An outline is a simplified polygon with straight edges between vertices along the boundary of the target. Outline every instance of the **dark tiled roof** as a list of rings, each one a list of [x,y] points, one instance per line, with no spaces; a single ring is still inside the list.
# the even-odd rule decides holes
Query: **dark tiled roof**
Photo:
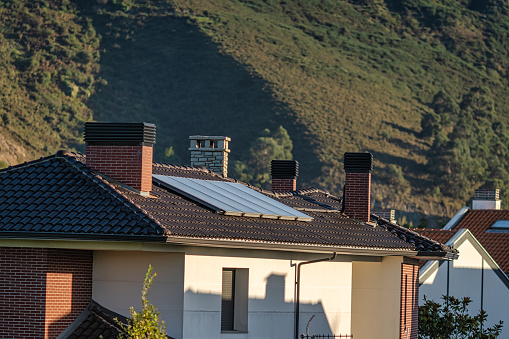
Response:
[[[424,236],[434,240],[443,244],[447,243],[456,233],[457,232],[452,230],[434,229],[414,229],[414,231]],[[422,267],[426,264],[427,260],[421,260],[420,263],[420,268]]]
[[[458,230],[464,228],[468,229],[488,252],[495,261],[506,274],[509,274],[509,233],[491,233],[485,232],[498,220],[509,220],[509,210],[469,210],[458,223],[454,226],[453,230]]]
[[[121,195],[99,176],[90,171],[82,162],[83,156],[61,152],[56,155],[0,170],[0,236],[5,236],[12,233],[85,235],[150,236],[164,235],[164,229]]]
[[[57,339],[117,339],[121,333],[125,335],[125,333],[117,322],[117,320],[125,324],[127,321],[125,317],[109,310],[96,303],[95,301],[91,301],[87,307],[76,319]]]
[[[55,155],[0,171],[0,231],[4,234],[19,233],[73,237],[109,235],[116,236],[143,236],[147,239],[164,235],[170,239],[236,240],[277,244],[319,245],[323,246],[428,251],[440,252],[445,250],[439,244],[397,225],[379,219],[377,224],[369,224],[347,217],[339,211],[341,205],[340,200],[324,191],[313,188],[294,192],[276,193],[253,188],[314,218],[312,222],[279,220],[222,215],[187,198],[158,185],[156,180],[150,197],[144,197],[124,186],[102,177],[86,167],[82,155],[61,151]],[[236,181],[215,174],[203,168],[157,164],[152,167],[155,174],[210,180]]]
[[[390,232],[395,235],[399,238],[413,245],[417,251],[422,252],[446,252],[453,256],[453,257],[457,256],[458,252],[457,250],[445,245],[444,242],[441,241],[432,237],[428,237],[417,230],[411,230],[391,222],[378,216],[372,215],[372,218],[376,219],[378,224],[379,225],[386,228]]]

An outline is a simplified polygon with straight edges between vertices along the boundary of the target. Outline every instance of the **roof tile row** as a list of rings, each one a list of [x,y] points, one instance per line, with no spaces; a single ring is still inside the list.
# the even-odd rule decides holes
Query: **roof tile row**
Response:
[[[38,234],[65,233],[78,238],[82,235],[110,235],[114,236],[131,235],[151,237],[164,235],[168,238],[194,238],[228,240],[237,240],[283,244],[299,244],[338,247],[354,247],[403,250],[434,251],[445,250],[438,243],[382,219],[378,220],[376,225],[368,224],[348,217],[340,212],[341,200],[325,191],[314,188],[292,192],[275,193],[248,186],[278,201],[300,210],[314,218],[311,222],[265,219],[222,215],[154,182],[151,197],[146,197],[89,169],[85,164],[85,156],[60,150],[56,155],[5,169],[0,172],[0,232],[21,232]],[[154,163],[153,168],[154,174],[185,177],[194,179],[236,181],[232,179],[223,177],[202,168],[168,165]]]

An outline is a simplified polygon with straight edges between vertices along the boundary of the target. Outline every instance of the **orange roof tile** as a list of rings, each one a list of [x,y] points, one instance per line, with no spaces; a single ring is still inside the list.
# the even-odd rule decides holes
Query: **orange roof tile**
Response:
[[[463,218],[456,224],[452,230],[456,231],[462,228],[467,228],[472,233],[505,273],[509,274],[509,233],[488,233],[487,230],[498,220],[509,220],[509,210],[469,210]]]

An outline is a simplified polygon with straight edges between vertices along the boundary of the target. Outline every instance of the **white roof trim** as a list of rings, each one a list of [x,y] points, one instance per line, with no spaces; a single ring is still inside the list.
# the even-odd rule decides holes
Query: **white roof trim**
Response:
[[[470,237],[475,243],[478,247],[479,252],[484,259],[488,264],[497,274],[503,280],[505,284],[509,287],[509,278],[502,270],[496,262],[487,251],[479,242],[476,238],[468,229],[463,228],[459,230],[455,233],[455,235],[445,244],[454,248],[459,241],[463,240],[467,237]],[[434,270],[438,270],[439,266],[443,263],[436,260],[429,260],[419,271],[419,283],[422,284],[424,280],[428,278],[432,274]],[[467,210],[469,209],[465,207]]]
[[[451,218],[449,222],[443,227],[443,230],[449,230],[453,228],[463,217],[469,210],[469,208],[468,207],[464,207],[460,209],[453,218]]]

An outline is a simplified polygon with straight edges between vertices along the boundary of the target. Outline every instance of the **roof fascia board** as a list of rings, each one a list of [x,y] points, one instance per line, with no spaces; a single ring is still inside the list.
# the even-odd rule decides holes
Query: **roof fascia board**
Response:
[[[155,242],[164,243],[167,237],[160,235],[124,235],[120,234],[116,235],[104,234],[71,233],[55,232],[49,232],[45,233],[39,232],[29,232],[7,231],[0,231],[0,239],[42,239],[57,240],[61,239],[72,240],[92,240],[112,242],[120,241],[137,242],[135,241],[146,242]]]
[[[269,250],[290,251],[312,253],[327,253],[336,252],[340,254],[362,255],[373,256],[406,256],[413,257],[417,255],[418,251],[395,249],[361,248],[345,247],[340,247],[317,245],[289,244],[269,243],[220,239],[206,239],[177,237],[155,236],[131,236],[81,235],[77,237],[73,234],[43,234],[12,232],[0,232],[0,246],[6,241],[11,240],[21,242],[37,243],[39,241],[52,241],[56,243],[60,241],[71,243],[83,242],[88,244],[97,243],[101,243],[100,249],[111,249],[118,248],[120,244],[140,243],[170,244],[176,245],[199,246],[231,248],[245,248],[263,250]],[[76,248],[71,246],[65,248]],[[39,247],[47,247],[45,246],[36,246]]]
[[[144,251],[147,245],[148,244],[152,245],[152,248],[159,246],[159,251],[164,251],[165,248],[174,252],[175,250],[163,243],[145,243],[136,241],[105,241],[85,240],[67,239],[63,240],[55,239],[40,239],[4,238],[0,240],[0,247],[20,247],[43,248],[75,249],[86,250],[121,250]]]
[[[469,208],[467,207],[463,207],[458,211],[454,217],[450,219],[448,223],[441,229],[446,230],[450,230],[455,227],[458,222],[462,219],[469,210]]]
[[[261,250],[269,250],[290,251],[312,253],[326,253],[337,252],[337,254],[372,256],[416,256],[418,252],[410,250],[365,248],[339,247],[319,245],[288,244],[256,242],[252,241],[226,240],[177,237],[168,237],[167,243],[172,244],[179,244],[193,246],[220,247],[229,248],[247,248]]]
[[[262,250],[245,248],[232,248],[216,247],[194,246],[178,245],[155,243],[125,242],[105,242],[74,240],[53,240],[43,239],[39,240],[27,239],[0,239],[0,247],[19,247],[42,248],[68,249],[91,250],[133,251],[152,252],[161,252],[184,253],[188,255],[224,256],[237,257],[269,258],[291,260],[307,260],[314,259],[316,255],[323,255],[323,253],[314,253],[293,251]],[[348,255],[337,256],[336,261],[375,262],[382,262],[382,256]]]

